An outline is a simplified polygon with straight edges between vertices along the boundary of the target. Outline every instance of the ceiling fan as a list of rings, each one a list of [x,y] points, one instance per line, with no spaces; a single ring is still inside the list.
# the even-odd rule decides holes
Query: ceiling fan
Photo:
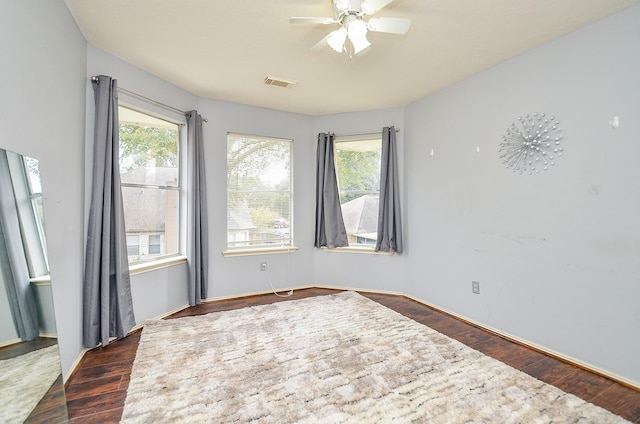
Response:
[[[312,50],[318,50],[328,45],[334,50],[339,53],[347,51],[347,39],[352,49],[350,52],[357,55],[371,45],[367,38],[368,31],[398,34],[402,35],[408,32],[411,22],[408,18],[373,17],[365,21],[365,16],[373,15],[391,3],[394,0],[331,0],[335,17],[290,17],[290,23],[297,24],[339,24],[340,28],[334,30],[312,47]]]

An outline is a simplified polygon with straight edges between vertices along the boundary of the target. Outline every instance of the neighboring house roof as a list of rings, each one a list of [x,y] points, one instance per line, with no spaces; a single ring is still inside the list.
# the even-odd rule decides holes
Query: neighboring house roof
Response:
[[[365,233],[377,233],[377,227],[379,200],[377,196],[369,195],[364,195],[341,205],[342,209],[343,218],[347,234],[353,235],[357,235]]]
[[[246,202],[242,202],[231,209],[229,209],[228,215],[228,221],[227,225],[229,231],[238,230],[244,230],[256,228],[250,215],[248,204]]]
[[[163,218],[167,212],[167,196],[178,196],[177,191],[170,191],[124,186],[122,190],[125,211],[127,232],[161,232],[165,230],[165,222]],[[121,183],[132,183],[171,186],[176,186],[176,168],[155,168],[153,173],[145,167],[139,167],[121,174]],[[165,213],[158,213],[159,209]]]

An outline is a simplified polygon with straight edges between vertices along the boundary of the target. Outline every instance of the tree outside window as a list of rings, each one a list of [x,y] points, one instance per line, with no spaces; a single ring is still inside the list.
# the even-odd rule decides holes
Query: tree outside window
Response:
[[[236,249],[256,247],[292,246],[292,232],[291,223],[293,202],[292,197],[292,158],[293,140],[233,133],[229,133],[227,139],[227,245],[229,249]]]

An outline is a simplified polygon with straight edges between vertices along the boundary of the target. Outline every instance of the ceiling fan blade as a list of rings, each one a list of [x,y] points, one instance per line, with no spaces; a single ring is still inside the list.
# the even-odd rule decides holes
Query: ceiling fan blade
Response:
[[[373,17],[368,22],[368,29],[375,32],[380,32],[398,34],[406,34],[410,27],[411,23],[410,19],[399,18],[379,17]]]
[[[290,17],[289,22],[293,24],[329,24],[340,23],[336,19],[327,17]]]
[[[361,9],[364,14],[370,15],[376,13],[385,7],[394,0],[363,0],[361,4]]]

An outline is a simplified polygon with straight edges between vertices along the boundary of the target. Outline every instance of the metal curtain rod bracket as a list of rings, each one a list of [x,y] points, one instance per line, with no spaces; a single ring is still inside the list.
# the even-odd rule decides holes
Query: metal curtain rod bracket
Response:
[[[163,108],[186,116],[189,112],[184,111],[179,109],[165,104],[147,97],[131,91],[120,87],[118,87],[118,91],[139,99],[155,105]],[[90,81],[94,82],[99,83],[99,78],[96,76],[92,76]],[[208,119],[205,118],[201,119],[205,122],[208,122]]]

